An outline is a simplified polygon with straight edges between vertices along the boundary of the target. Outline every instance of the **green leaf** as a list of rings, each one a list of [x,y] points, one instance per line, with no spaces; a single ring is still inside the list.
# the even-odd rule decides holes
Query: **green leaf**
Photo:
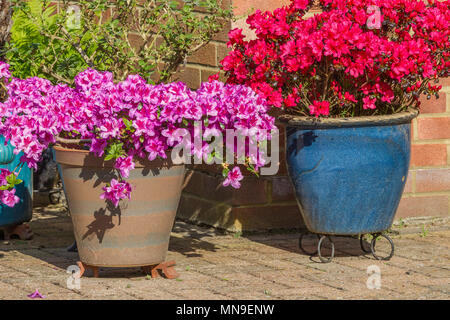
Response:
[[[124,124],[125,124],[127,130],[131,130],[133,128],[132,125],[132,121],[124,117],[122,119]]]
[[[12,173],[6,177],[6,181],[9,182],[7,183],[13,187],[18,184],[22,183],[23,182],[22,180],[17,178],[17,176],[13,173]]]
[[[105,161],[110,161],[108,160],[116,159],[126,154],[125,153],[125,152],[122,147],[123,147],[123,143],[116,142],[108,146],[106,157],[105,155]]]
[[[223,177],[227,177],[230,171],[229,168],[224,168],[222,171],[222,173]]]
[[[104,159],[106,160],[104,161],[108,161],[114,159],[114,156],[111,154],[107,154],[109,155],[106,155]]]
[[[254,174],[258,177],[259,177],[259,173],[255,170],[254,166],[250,163],[248,163],[247,166],[247,170]]]

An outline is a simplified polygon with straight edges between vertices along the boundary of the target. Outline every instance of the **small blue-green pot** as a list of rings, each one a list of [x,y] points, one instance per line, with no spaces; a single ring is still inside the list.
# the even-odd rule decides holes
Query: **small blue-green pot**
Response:
[[[32,217],[32,192],[33,180],[32,169],[28,168],[25,163],[18,177],[20,179],[24,181],[16,187],[16,195],[20,198],[20,202],[16,204],[12,209],[4,204],[0,204],[0,227],[16,225],[30,221]],[[20,159],[23,154],[21,153],[17,155],[13,154],[14,147],[8,143],[5,145],[5,140],[3,136],[0,136],[0,168],[6,169],[13,171],[20,163]]]

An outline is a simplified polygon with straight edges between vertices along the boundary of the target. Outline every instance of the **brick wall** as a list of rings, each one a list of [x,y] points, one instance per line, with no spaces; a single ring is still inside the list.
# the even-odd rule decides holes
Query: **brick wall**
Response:
[[[280,130],[280,168],[278,174],[274,176],[262,176],[258,178],[243,168],[242,173],[247,176],[241,182],[241,188],[237,190],[230,187],[222,187],[223,178],[220,167],[201,165],[194,168],[189,168],[187,176],[188,181],[182,195],[177,215],[183,219],[198,223],[202,223],[234,232],[241,231],[255,231],[273,229],[293,229],[304,228],[304,224],[300,214],[291,184],[287,172],[284,147],[285,143],[284,130]]]
[[[422,99],[421,113],[418,118],[413,120],[411,137],[412,141],[411,167],[404,194],[397,213],[397,218],[420,216],[450,216],[450,78],[440,80],[440,82],[443,87],[439,99],[432,98],[431,100]]]

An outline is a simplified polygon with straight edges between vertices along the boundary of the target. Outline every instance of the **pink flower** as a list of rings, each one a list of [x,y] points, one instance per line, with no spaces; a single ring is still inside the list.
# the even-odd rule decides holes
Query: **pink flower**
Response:
[[[296,9],[301,10],[305,10],[309,4],[310,1],[308,0],[293,0],[291,6]]]
[[[103,156],[105,150],[107,146],[107,141],[98,139],[93,139],[90,148],[90,152],[91,152],[99,156],[99,157]]]
[[[243,180],[243,176],[241,172],[239,167],[235,166],[232,170],[230,170],[226,179],[224,180],[223,185],[223,186],[227,186],[231,184],[232,187],[237,189],[240,188],[241,185],[239,181]]]
[[[2,61],[0,61],[0,78],[5,78],[6,80],[10,79],[11,75],[11,72],[9,70],[10,65]]]
[[[206,143],[201,143],[199,144],[193,144],[192,147],[191,152],[193,156],[194,154],[194,159],[205,159],[205,162],[208,156],[208,155],[211,151],[208,144]]]
[[[45,299],[46,297],[39,292],[37,288],[35,291],[35,292],[32,293],[27,295],[27,297],[34,299],[38,298]]]
[[[167,145],[169,146],[173,146],[177,145],[181,142],[183,141],[183,137],[189,134],[188,130],[184,129],[180,129],[179,128],[175,129],[168,129],[162,130],[161,135],[167,138]]]
[[[355,95],[350,94],[349,92],[345,92],[344,95],[344,99],[351,102],[357,103],[357,101],[354,96]]]
[[[212,75],[208,77],[208,82],[211,82],[219,80],[219,73]]]
[[[165,149],[163,141],[162,141],[158,139],[152,138],[147,140],[146,139],[144,148],[145,150],[148,154],[148,158],[151,162],[159,156],[163,158],[166,158]]]
[[[6,178],[8,176],[12,173],[7,169],[0,168],[0,186],[6,185],[8,184]]]
[[[120,132],[120,128],[119,123],[116,119],[112,118],[109,118],[104,121],[100,126],[100,137],[103,139],[107,139],[111,137],[115,138],[119,136]]]
[[[132,170],[135,168],[135,164],[132,156],[127,156],[129,157],[119,157],[116,161],[114,167],[119,170],[123,178],[128,178],[129,176],[130,170]]]
[[[116,208],[118,205],[120,200],[127,198],[130,199],[131,189],[131,185],[127,182],[120,182],[116,179],[112,179],[109,186],[106,186],[102,188],[104,192],[100,196],[101,200],[102,199],[110,200]]]
[[[150,136],[154,136],[155,132],[151,129],[153,128],[152,121],[149,119],[141,117],[139,117],[133,122],[133,126],[136,130],[134,134],[136,136],[146,135]]]
[[[17,196],[15,194],[16,189],[13,189],[9,190],[2,190],[0,194],[0,202],[10,207],[14,207],[20,200],[21,199]]]

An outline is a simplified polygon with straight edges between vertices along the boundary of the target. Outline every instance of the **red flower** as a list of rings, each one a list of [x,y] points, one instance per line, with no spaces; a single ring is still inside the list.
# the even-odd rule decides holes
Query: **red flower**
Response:
[[[229,42],[227,42],[227,46],[230,46],[236,44],[243,44],[244,36],[242,33],[242,29],[235,28],[235,29],[230,30],[228,34],[229,40]]]
[[[450,0],[441,1],[409,0],[320,0],[323,11],[308,18],[303,17],[313,1],[303,0],[291,0],[291,4],[270,12],[257,11],[248,17],[247,22],[256,35],[256,39],[245,41],[241,31],[234,28],[230,33],[231,52],[222,62],[222,68],[228,77],[228,82],[248,85],[263,96],[274,107],[296,108],[294,112],[310,113],[316,116],[337,116],[370,115],[376,108],[378,114],[391,113],[393,109],[401,111],[411,106],[418,106],[419,96],[423,93],[427,95],[436,93],[438,89],[428,84],[436,78],[450,76]],[[295,91],[301,86],[301,92]],[[378,26],[372,29],[375,22]]]
[[[330,103],[327,101],[313,101],[313,105],[310,105],[309,107],[311,115],[318,117],[321,115],[325,115],[325,116],[329,115],[329,109]]]
[[[219,73],[212,75],[208,77],[208,82],[210,82],[210,83],[214,81],[217,81],[219,78]]]

